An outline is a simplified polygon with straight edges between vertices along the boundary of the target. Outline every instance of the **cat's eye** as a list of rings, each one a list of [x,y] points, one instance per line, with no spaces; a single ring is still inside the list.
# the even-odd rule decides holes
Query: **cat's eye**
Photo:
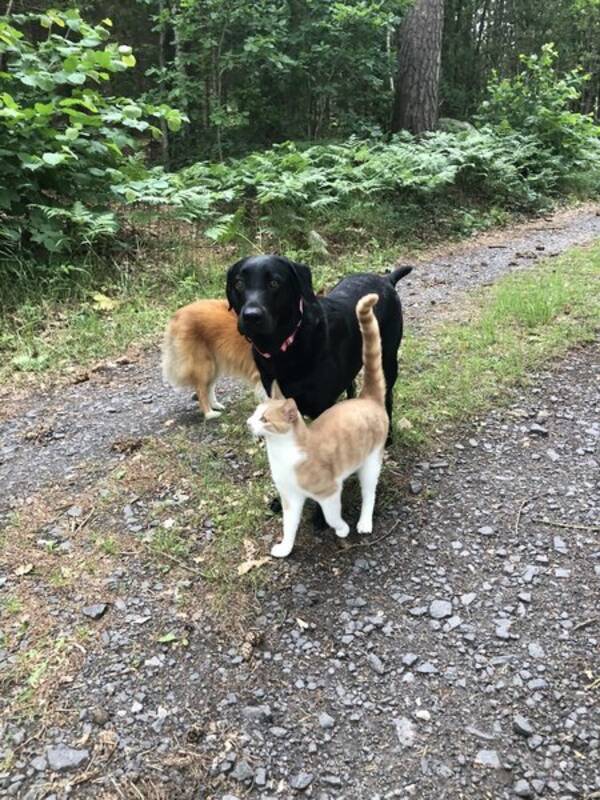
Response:
[[[271,280],[269,284],[270,288],[274,289],[278,289],[279,287],[279,281],[275,280]]]
[[[267,421],[267,420],[264,414],[263,414],[260,419],[261,422],[266,423]]]
[[[236,290],[241,292],[246,287],[242,278],[237,278],[234,283],[234,287]]]

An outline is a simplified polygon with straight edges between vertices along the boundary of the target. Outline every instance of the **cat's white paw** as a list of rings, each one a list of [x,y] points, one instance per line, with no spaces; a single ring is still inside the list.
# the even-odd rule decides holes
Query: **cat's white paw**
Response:
[[[214,410],[212,410],[205,414],[205,419],[208,420],[215,419],[221,416],[221,412],[213,409]]]
[[[361,534],[368,534],[372,533],[373,526],[372,524],[372,520],[367,520],[359,519],[357,526],[357,532]]]
[[[213,410],[223,411],[226,407],[221,403],[215,400],[211,403]]]
[[[285,558],[291,553],[293,546],[289,546],[283,542],[274,545],[271,549],[271,555],[276,558]]]
[[[344,523],[342,527],[336,528],[335,531],[336,535],[340,538],[345,538],[348,536],[350,529],[347,523]]]

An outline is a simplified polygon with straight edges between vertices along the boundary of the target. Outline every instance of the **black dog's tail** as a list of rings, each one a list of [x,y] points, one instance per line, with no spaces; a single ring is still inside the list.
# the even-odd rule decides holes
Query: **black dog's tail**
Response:
[[[399,280],[410,274],[413,268],[412,266],[403,266],[397,268],[390,273],[387,277],[388,277],[393,286],[395,286]]]

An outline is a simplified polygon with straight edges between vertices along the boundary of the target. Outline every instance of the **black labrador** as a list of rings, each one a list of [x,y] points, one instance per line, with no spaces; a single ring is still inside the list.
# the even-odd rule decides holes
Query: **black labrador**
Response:
[[[284,395],[294,398],[302,414],[314,419],[334,404],[345,390],[350,398],[354,395],[354,380],[362,365],[362,341],[355,310],[358,299],[369,293],[377,293],[380,299],[374,310],[379,323],[382,343],[382,360],[386,383],[386,407],[391,424],[393,388],[398,374],[397,354],[403,331],[401,302],[394,285],[411,271],[413,267],[399,267],[386,276],[364,273],[351,275],[343,279],[324,297],[316,297],[313,291],[311,272],[308,267],[276,255],[243,258],[228,269],[226,290],[229,303],[237,314],[239,331],[253,344],[254,357],[265,389],[270,395],[272,381],[276,379]]]

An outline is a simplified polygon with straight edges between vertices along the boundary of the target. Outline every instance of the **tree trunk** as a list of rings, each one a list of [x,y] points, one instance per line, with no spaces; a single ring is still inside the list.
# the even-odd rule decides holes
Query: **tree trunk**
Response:
[[[398,31],[398,55],[396,85],[391,128],[394,132],[404,129],[416,134],[432,129],[436,126],[438,111],[438,101],[444,0],[417,0],[407,13]]]
[[[161,89],[164,85],[166,77],[166,33],[167,23],[165,17],[165,13],[164,0],[159,0],[159,49],[158,56],[161,79]],[[161,117],[160,126],[162,135],[161,142],[161,158],[163,166],[168,170],[170,166],[169,137],[167,122]]]

